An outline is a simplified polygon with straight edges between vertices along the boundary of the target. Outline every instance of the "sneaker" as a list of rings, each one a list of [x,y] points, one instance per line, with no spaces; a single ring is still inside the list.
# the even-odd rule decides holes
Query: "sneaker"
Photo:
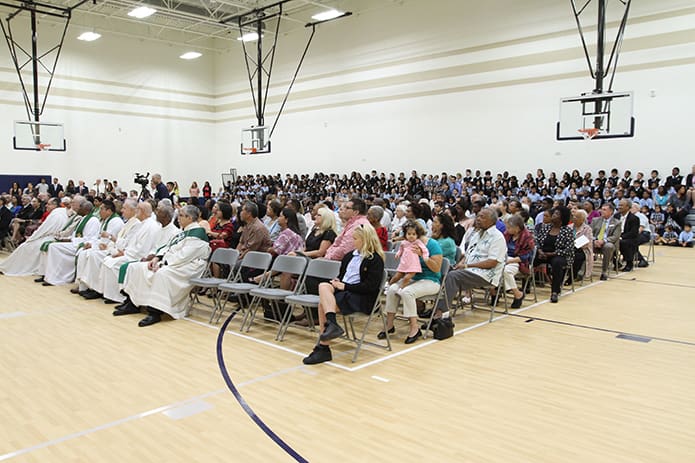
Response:
[[[303,364],[308,365],[313,365],[333,360],[332,359],[332,354],[330,348],[319,344],[315,346],[314,350],[308,356],[303,359]]]
[[[320,337],[320,341],[328,341],[339,337],[344,334],[344,330],[336,323],[331,322],[327,321],[324,326],[324,330]]]

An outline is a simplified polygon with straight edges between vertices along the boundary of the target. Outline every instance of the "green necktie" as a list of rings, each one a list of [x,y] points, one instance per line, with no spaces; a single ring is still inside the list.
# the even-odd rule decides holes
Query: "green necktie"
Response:
[[[601,228],[599,232],[598,237],[599,240],[603,240],[604,238],[605,233],[606,229],[606,221],[604,220],[602,224]]]

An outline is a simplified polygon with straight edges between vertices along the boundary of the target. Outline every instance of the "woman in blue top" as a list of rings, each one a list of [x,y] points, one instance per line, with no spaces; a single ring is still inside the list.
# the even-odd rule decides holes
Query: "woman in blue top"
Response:
[[[452,266],[456,264],[456,253],[457,247],[454,238],[456,235],[456,229],[452,217],[446,213],[440,213],[434,217],[432,228],[432,238],[438,242],[442,250],[443,257],[449,260],[449,261]]]
[[[387,329],[389,333],[395,333],[394,321],[399,303],[403,302],[403,314],[409,321],[409,333],[405,341],[406,345],[416,341],[422,334],[417,322],[418,318],[416,304],[416,299],[423,296],[436,294],[440,290],[441,276],[440,272],[443,259],[442,250],[438,242],[434,239],[423,236],[421,239],[429,252],[429,257],[423,259],[419,247],[414,250],[420,257],[421,272],[415,274],[410,284],[403,288],[397,282],[387,289],[385,310],[387,314]],[[378,338],[383,340],[387,334],[382,331],[378,334]],[[419,222],[415,222],[420,226]]]

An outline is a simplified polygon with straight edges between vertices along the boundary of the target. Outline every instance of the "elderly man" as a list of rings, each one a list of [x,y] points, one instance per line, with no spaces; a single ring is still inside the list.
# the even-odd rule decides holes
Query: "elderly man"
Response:
[[[111,248],[109,254],[103,261],[98,270],[98,277],[93,279],[89,285],[97,294],[103,295],[106,303],[118,303],[126,300],[120,292],[118,280],[121,265],[127,262],[136,262],[146,257],[155,245],[162,227],[152,214],[152,205],[147,202],[138,203],[136,211],[137,216],[132,219],[136,219],[138,224],[132,231],[117,242],[115,246]]]
[[[115,204],[110,200],[104,200],[99,211],[100,221],[94,216],[88,219],[82,237],[74,237],[70,242],[51,244],[48,248],[45,264],[44,285],[63,285],[73,281],[75,274],[75,259],[79,252],[95,247],[100,240],[100,236],[104,231],[109,236],[115,236],[124,224],[115,211]]]
[[[149,262],[138,262],[128,266],[124,287],[131,300],[133,305],[113,313],[116,315],[123,315],[134,312],[133,307],[147,306],[148,316],[139,322],[140,328],[160,322],[162,313],[167,313],[175,319],[182,318],[185,314],[188,293],[192,287],[189,283],[190,278],[198,277],[204,272],[210,250],[206,233],[197,223],[200,212],[197,207],[189,205],[180,209],[178,219],[183,231],[177,236]]]
[[[32,235],[9,256],[5,261],[0,264],[0,272],[10,276],[20,276],[33,275],[38,271],[41,245],[46,241],[53,239],[54,235],[62,230],[68,222],[68,210],[74,214],[74,210],[58,207],[58,198],[51,198],[46,205],[46,209],[50,211],[46,219]]]
[[[336,260],[340,261],[347,253],[354,250],[354,241],[352,237],[354,230],[360,226],[369,226],[369,221],[366,215],[367,211],[367,207],[364,201],[359,198],[354,198],[340,205],[339,216],[343,223],[343,227],[341,232],[326,252],[325,258],[331,260]]]
[[[600,210],[600,217],[596,217],[591,223],[593,238],[593,246],[595,253],[602,253],[602,268],[600,280],[608,280],[608,267],[613,258],[615,251],[620,239],[621,230],[620,221],[614,217],[614,207],[612,203],[605,203]]]
[[[174,220],[175,212],[172,206],[163,204],[167,199],[159,203],[156,207],[156,216],[157,222],[161,225],[154,238],[154,243],[146,256],[140,259],[141,262],[148,262],[155,258],[159,251],[166,248],[171,241],[180,233],[180,229],[174,224]],[[139,313],[139,308],[133,304],[128,295],[122,289],[126,278],[128,267],[134,261],[127,261],[119,266],[114,266],[114,270],[117,270],[117,284],[120,289],[117,295],[109,290],[107,285],[104,290],[104,297],[111,300],[118,300],[122,294],[126,296],[123,302],[115,307],[114,316],[123,315],[129,313]],[[125,313],[122,310],[127,309]]]
[[[79,245],[84,242],[98,237],[99,229],[99,220],[92,214],[94,205],[79,195],[73,199],[72,208],[77,211],[73,218],[72,223],[67,225],[64,230],[57,234],[54,240],[45,241],[40,248],[39,266],[36,274],[41,275],[33,281],[40,283],[46,283],[44,278],[48,265],[48,255],[51,246],[64,246],[74,244],[74,252],[76,252]],[[74,272],[74,260],[73,267],[72,272]]]
[[[138,203],[134,200],[128,198],[122,206],[122,217],[126,222],[115,236],[106,231],[101,233],[99,242],[95,246],[78,253],[76,269],[76,280],[78,287],[71,289],[72,293],[79,294],[88,299],[96,299],[102,296],[102,292],[96,291],[102,262],[110,255],[123,250],[134,237],[141,222],[136,216]]]
[[[631,213],[637,217],[639,221],[639,231],[637,240],[636,255],[636,260],[638,260],[638,267],[643,268],[648,267],[648,263],[646,259],[639,250],[640,245],[647,243],[651,240],[651,230],[649,226],[649,219],[640,210],[640,204],[637,202],[633,202],[631,206]]]
[[[436,308],[438,314],[446,312],[459,291],[489,286],[498,286],[502,275],[507,256],[507,250],[506,241],[502,233],[496,228],[497,214],[493,208],[487,206],[477,214],[475,221],[475,230],[472,234],[465,255],[447,275],[445,280],[446,294],[446,301],[440,300]]]

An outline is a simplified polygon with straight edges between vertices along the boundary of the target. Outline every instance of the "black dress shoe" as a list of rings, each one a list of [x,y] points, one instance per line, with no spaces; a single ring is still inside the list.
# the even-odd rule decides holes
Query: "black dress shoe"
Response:
[[[381,340],[386,339],[386,332],[382,331],[378,333],[377,338]],[[395,327],[390,327],[392,328],[388,329],[388,333],[391,334],[395,333]]]
[[[103,303],[106,304],[112,305],[113,304],[118,304],[118,301],[114,301],[109,299],[104,299]]]
[[[42,286],[51,286],[53,285],[45,281],[43,281],[42,284]]]
[[[161,321],[161,316],[157,315],[154,315],[150,314],[139,322],[138,325],[139,327],[143,327],[152,325],[157,323]]]
[[[621,272],[629,272],[633,271],[633,266],[629,266],[627,265],[620,269]]]
[[[559,297],[557,293],[552,293],[550,298],[550,302],[553,303],[557,303]]]
[[[602,273],[600,277],[601,282],[602,281],[604,281],[608,280],[608,278],[607,274],[603,273]]]
[[[330,349],[328,346],[320,345],[319,343],[309,355],[303,359],[303,364],[308,365],[313,365],[333,360],[332,359],[332,354]]]
[[[415,342],[416,340],[422,336],[422,332],[419,328],[415,335],[411,336],[408,336],[405,340],[405,344],[411,344]]]
[[[645,268],[649,266],[648,262],[646,260],[642,260],[638,263],[637,267],[641,268]]]
[[[136,314],[140,313],[140,308],[132,304],[127,304],[125,307],[118,309],[113,312],[113,316],[119,316],[132,314]]]
[[[78,293],[80,296],[84,297],[92,291],[91,289],[86,289],[84,290],[79,290]]]
[[[510,307],[514,309],[520,308],[522,304],[522,302],[525,296],[526,295],[522,293],[522,296],[519,298],[514,298],[512,303]]]
[[[79,294],[80,292],[79,287],[75,287],[70,289],[70,293],[75,294]]]
[[[419,319],[420,318],[427,319],[431,318],[433,309],[429,309],[427,310],[422,312],[418,314]]]
[[[34,278],[34,282],[39,283],[43,283],[44,281],[44,276],[41,276],[39,277],[35,279]]]
[[[84,295],[82,296],[86,299],[89,300],[97,299],[102,297],[102,294],[97,292],[93,290],[91,290]]]
[[[344,330],[336,323],[331,322],[327,321],[323,332],[320,336],[320,341],[328,341],[339,337],[344,334]]]

